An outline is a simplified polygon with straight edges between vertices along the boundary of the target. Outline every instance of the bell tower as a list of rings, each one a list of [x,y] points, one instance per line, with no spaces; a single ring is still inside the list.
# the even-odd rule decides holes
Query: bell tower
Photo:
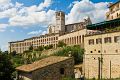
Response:
[[[65,32],[65,13],[61,11],[57,11],[56,14],[56,22],[55,33]]]

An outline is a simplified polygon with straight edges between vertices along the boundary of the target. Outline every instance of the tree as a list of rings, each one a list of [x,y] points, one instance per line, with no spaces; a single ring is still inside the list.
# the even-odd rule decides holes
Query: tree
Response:
[[[8,51],[4,51],[3,54],[8,54],[9,52]]]
[[[12,74],[15,70],[12,63],[10,58],[9,55],[1,53],[0,54],[0,80],[13,80],[13,78]]]
[[[0,53],[2,53],[1,48],[0,49]]]
[[[29,53],[31,51],[28,50],[26,50],[22,53]]]
[[[63,47],[63,49],[58,51],[53,54],[53,55],[58,56],[67,56],[72,55],[70,56],[74,57],[75,64],[78,64],[83,62],[83,59],[84,49],[80,48],[81,47],[77,45],[75,46],[69,46]]]
[[[53,47],[53,45],[49,45],[49,49],[52,49]]]
[[[49,46],[46,46],[44,47],[46,51],[47,50],[49,49]]]
[[[44,49],[44,47],[40,46],[38,47],[38,51],[43,51]]]
[[[33,51],[33,46],[32,45],[29,47],[29,51]]]
[[[60,47],[66,46],[66,45],[63,41],[59,41],[57,46]]]
[[[14,51],[10,53],[13,57],[14,56],[17,54],[16,51]]]

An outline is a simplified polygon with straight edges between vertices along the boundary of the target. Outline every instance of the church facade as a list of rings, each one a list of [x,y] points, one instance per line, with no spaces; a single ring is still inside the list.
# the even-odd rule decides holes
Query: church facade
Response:
[[[20,53],[22,53],[27,50],[29,50],[29,47],[32,46],[33,46],[34,49],[38,48],[40,46],[47,46],[51,45],[55,48],[56,48],[59,41],[63,41],[67,44],[72,44],[76,45],[74,44],[78,45],[76,44],[80,43],[78,44],[83,46],[84,37],[87,32],[86,31],[86,25],[91,24],[92,24],[90,18],[84,19],[84,21],[82,22],[70,24],[65,25],[65,13],[61,11],[57,11],[56,14],[56,24],[54,25],[52,24],[48,26],[48,33],[44,35],[37,36],[22,40],[18,41],[15,41],[9,42],[9,52],[17,51],[15,52]],[[67,39],[69,34],[71,35],[72,34],[71,38],[70,39],[70,40]],[[78,41],[80,40],[81,42]]]

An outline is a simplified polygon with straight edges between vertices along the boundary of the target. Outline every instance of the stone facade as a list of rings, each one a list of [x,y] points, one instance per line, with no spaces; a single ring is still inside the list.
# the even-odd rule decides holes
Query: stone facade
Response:
[[[29,50],[29,47],[32,46],[33,46],[34,49],[38,48],[40,46],[46,46],[53,45],[54,49],[55,48],[57,47],[59,34],[55,33],[51,34],[42,35],[37,37],[34,37],[26,39],[19,41],[9,42],[9,52],[17,51],[16,52],[18,53],[22,53],[27,50]]]
[[[70,24],[65,25],[65,33],[68,33],[76,31],[83,29],[86,29],[86,26],[92,24],[92,23],[89,17],[86,19],[85,18],[83,22],[81,22]]]
[[[85,41],[84,46],[85,50],[84,61],[84,74],[86,78],[100,78],[100,77],[108,79],[113,78],[119,78],[120,76],[120,32],[119,31],[117,32],[104,33],[85,36]]]
[[[84,41],[84,37],[87,31],[86,29],[82,29],[82,30],[70,32],[71,33],[67,33],[63,35],[59,36],[58,40],[61,41],[62,41],[68,45],[81,45],[81,47],[83,47]]]
[[[84,48],[84,37],[86,34],[90,34],[91,33],[96,32],[96,31],[84,29],[80,29],[82,30],[79,30],[67,33],[63,35],[60,35],[58,38],[59,41],[63,41],[65,43],[70,46],[73,45],[80,45],[80,47]]]
[[[41,60],[43,64],[41,64],[40,64],[41,62],[37,65],[35,66],[34,66],[34,62],[33,64],[28,65],[30,64],[28,64],[27,67],[29,66],[29,71],[28,69],[27,71],[27,68],[24,68],[27,66],[22,66],[17,68],[18,73],[19,75],[19,79],[22,78],[25,80],[60,80],[65,77],[74,77],[74,60],[73,58],[65,57],[57,57],[53,56],[55,57],[50,57],[46,58],[44,58],[48,60],[43,61],[45,60],[43,59]],[[33,66],[36,68],[33,69],[30,69],[31,68],[33,68],[30,66]],[[45,66],[41,66],[41,67],[38,65],[43,65]],[[45,65],[44,64],[47,64]]]
[[[56,22],[55,33],[65,32],[65,13],[61,11],[57,11],[59,12],[56,12]]]
[[[51,24],[48,26],[48,33],[50,34],[55,33],[55,26]]]
[[[56,24],[54,25],[50,24],[52,25],[49,25],[48,30],[49,35],[51,33],[62,33],[62,34],[64,33],[68,33],[79,30],[84,29],[85,29],[87,25],[92,24],[90,17],[89,17],[83,20],[85,21],[81,22],[70,24],[65,25],[65,16],[64,12],[60,11],[59,11],[57,12],[56,13]],[[56,25],[56,26],[55,27],[55,25]]]
[[[109,6],[109,12],[106,13],[106,16],[107,20],[111,20],[115,19],[120,18],[120,1],[117,2],[113,4],[114,3],[110,3]]]

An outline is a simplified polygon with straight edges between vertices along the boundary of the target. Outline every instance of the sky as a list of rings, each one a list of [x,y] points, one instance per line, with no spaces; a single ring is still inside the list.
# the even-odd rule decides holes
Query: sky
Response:
[[[89,16],[91,18],[92,22],[92,23],[96,23],[101,22],[106,20],[105,15],[105,14],[108,10],[108,7],[107,7],[110,2],[115,2],[118,0],[0,0],[0,47],[3,51],[8,50],[8,42],[20,40],[22,40],[26,38],[29,38],[33,36],[37,36],[48,33],[47,32],[47,28],[49,24],[55,24],[55,12],[60,10],[65,12],[65,16],[66,24],[69,24],[79,22],[85,20],[83,19]]]

